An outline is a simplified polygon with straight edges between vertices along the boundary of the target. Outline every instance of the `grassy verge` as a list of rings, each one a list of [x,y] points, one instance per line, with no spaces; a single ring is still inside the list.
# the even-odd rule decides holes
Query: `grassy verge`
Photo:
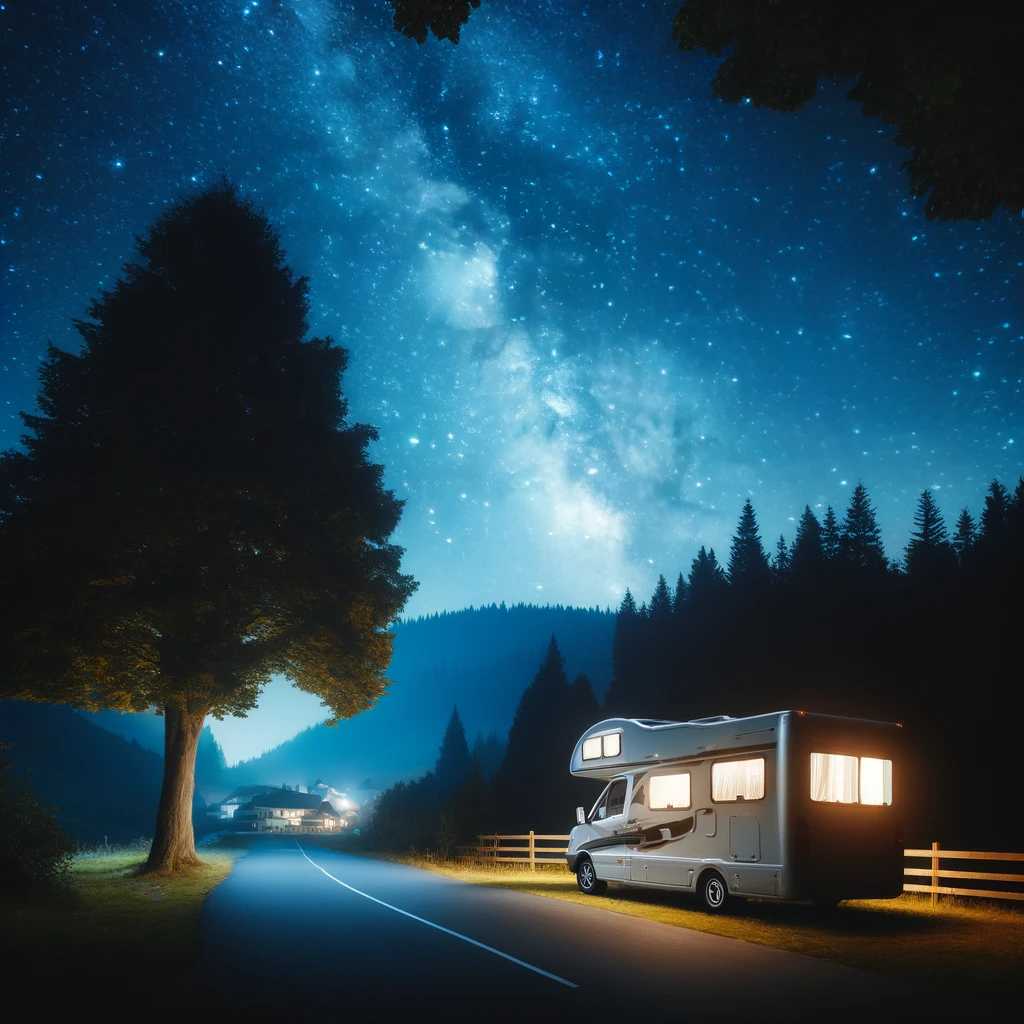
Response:
[[[66,891],[41,899],[8,901],[0,905],[0,932],[5,936],[5,968],[22,982],[47,983],[52,977],[63,992],[77,991],[77,998],[95,1006],[97,997],[122,1005],[126,995],[147,992],[149,1000],[164,985],[160,977],[173,977],[186,987],[196,961],[199,920],[204,898],[228,875],[235,860],[245,852],[244,846],[222,844],[199,852],[204,866],[188,876],[154,879],[133,876],[147,855],[139,849],[110,849],[78,855],[72,863]]]
[[[926,897],[904,895],[894,900],[848,901],[826,915],[807,906],[738,900],[725,916],[699,912],[693,899],[667,891],[610,887],[605,897],[587,897],[578,891],[573,877],[562,866],[531,871],[508,865],[486,868],[465,866],[424,857],[397,856],[388,858],[477,884],[502,887],[764,945],[897,976],[960,989],[979,986],[985,993],[1005,995],[1024,992],[1024,914],[1019,909],[984,901],[945,898],[934,908]]]

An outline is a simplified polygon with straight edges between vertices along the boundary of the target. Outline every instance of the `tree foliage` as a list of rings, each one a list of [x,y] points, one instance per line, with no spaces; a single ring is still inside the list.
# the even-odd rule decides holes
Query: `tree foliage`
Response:
[[[275,672],[320,698],[335,720],[370,708],[386,689],[392,637],[386,631],[417,584],[398,569],[402,550],[389,542],[403,504],[381,485],[383,469],[366,457],[375,429],[347,423],[341,380],[348,354],[328,338],[307,340],[308,283],[287,268],[279,238],[264,214],[224,181],[173,205],[137,243],[137,253],[111,291],[103,291],[76,325],[84,343],[79,354],[50,348],[40,374],[39,414],[25,414],[24,449],[0,456],[0,603],[11,610],[0,631],[0,695],[138,712],[154,705],[165,713],[165,777],[151,867],[195,863],[190,814],[195,751],[205,715],[245,714]]]
[[[1024,87],[1016,65],[1016,47],[1024,29],[1022,6],[982,0],[981,4],[936,6],[916,0],[896,0],[883,4],[821,3],[816,0],[687,0],[676,16],[671,35],[685,51],[702,50],[723,58],[710,85],[715,96],[733,104],[749,99],[754,105],[788,113],[803,107],[813,98],[822,79],[838,84],[854,82],[847,97],[860,104],[864,114],[897,127],[895,141],[910,151],[905,166],[912,195],[925,198],[928,219],[984,220],[1003,207],[1015,214],[1024,209]]]
[[[66,872],[75,851],[74,843],[57,822],[53,809],[31,789],[28,778],[16,776],[4,753],[12,746],[8,743],[0,743],[0,819],[3,823],[0,833],[0,893],[15,893],[26,895],[59,888],[66,881]]]
[[[462,27],[468,20],[471,8],[479,8],[482,0],[389,0],[394,11],[393,23],[396,30],[421,44],[425,43],[429,32],[440,40],[448,39],[454,44],[458,44]]]

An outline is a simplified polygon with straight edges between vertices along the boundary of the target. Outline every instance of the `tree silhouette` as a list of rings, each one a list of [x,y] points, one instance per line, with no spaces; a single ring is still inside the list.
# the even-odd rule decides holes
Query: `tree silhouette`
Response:
[[[652,596],[649,610],[650,620],[660,622],[668,619],[672,611],[672,602],[665,577],[662,573],[658,579],[655,590]]]
[[[393,23],[396,30],[421,44],[425,43],[429,31],[439,40],[448,39],[454,44],[459,43],[461,27],[468,21],[471,8],[479,8],[482,0],[390,0],[394,13]]]
[[[964,507],[958,517],[954,534],[951,543],[959,564],[962,569],[969,563],[975,545],[977,529],[975,522],[968,509]]]
[[[1019,5],[984,3],[935,16],[915,0],[894,0],[878,5],[822,4],[815,0],[688,0],[677,13],[672,32],[682,50],[703,50],[717,57],[728,51],[711,82],[713,95],[729,103],[750,101],[756,106],[787,112],[802,108],[813,98],[822,78],[835,83],[855,81],[847,97],[859,103],[864,114],[898,127],[894,140],[911,151],[906,164],[912,196],[926,197],[927,218],[984,220],[1003,205],[1014,214],[1024,209],[1024,180],[1020,174],[1024,133],[1024,87],[1016,71],[1015,46],[1024,31],[1024,15]]]
[[[464,727],[456,707],[454,707],[445,732],[435,767],[434,774],[441,797],[446,798],[461,785],[469,773],[471,766],[471,757],[466,738]]]
[[[191,816],[196,748],[206,715],[246,714],[274,672],[320,698],[335,720],[369,709],[386,689],[392,637],[385,631],[417,584],[399,571],[401,549],[388,543],[403,504],[382,487],[382,468],[367,461],[375,429],[347,423],[340,383],[348,355],[328,338],[307,340],[308,284],[288,269],[277,234],[263,214],[226,182],[175,203],[137,243],[137,253],[111,291],[102,292],[76,326],[85,341],[80,355],[51,348],[41,370],[40,414],[26,416],[25,452],[7,451],[0,462],[0,605],[8,610],[0,627],[0,693],[5,696],[127,710],[161,709],[165,720],[164,777],[148,870],[172,873],[196,864]]]
[[[727,586],[725,575],[718,562],[713,547],[709,551],[702,545],[697,555],[692,561],[688,580],[691,603],[698,607],[706,602],[715,602],[723,593]]]
[[[906,549],[906,570],[912,576],[932,578],[941,573],[951,573],[956,564],[956,556],[947,538],[947,533],[940,511],[930,490],[925,490],[920,497],[914,520],[915,528]]]
[[[792,575],[792,557],[784,535],[780,534],[776,545],[776,549],[772,564],[772,573],[776,583],[786,583]]]
[[[865,486],[859,482],[853,491],[844,522],[840,543],[840,552],[845,563],[859,570],[878,571],[887,569],[880,529]]]
[[[808,580],[817,578],[825,559],[821,526],[809,506],[806,506],[798,522],[795,538],[790,557],[792,576],[798,580]]]
[[[748,589],[766,586],[771,577],[769,564],[760,539],[756,517],[751,501],[747,499],[744,504],[737,529],[732,541],[727,577],[731,586]]]
[[[977,542],[978,553],[988,561],[997,558],[1006,553],[1009,535],[1009,497],[1006,487],[995,479],[990,485],[986,494],[980,520]]]
[[[678,617],[684,613],[688,595],[688,586],[681,570],[678,574],[675,589],[673,603],[673,611]]]
[[[841,536],[835,513],[832,506],[827,506],[822,526],[822,542],[824,561],[829,564],[834,563],[839,556],[841,547]]]

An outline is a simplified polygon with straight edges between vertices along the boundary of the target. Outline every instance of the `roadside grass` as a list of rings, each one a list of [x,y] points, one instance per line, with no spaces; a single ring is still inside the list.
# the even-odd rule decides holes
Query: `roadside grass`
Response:
[[[216,848],[201,848],[202,868],[188,875],[156,878],[134,876],[148,854],[137,842],[125,847],[107,846],[81,851],[73,860],[64,890],[46,895],[5,899],[0,905],[0,932],[4,937],[4,965],[9,977],[27,983],[56,983],[67,993],[71,983],[78,999],[102,986],[104,996],[120,1004],[125,995],[145,992],[151,1001],[155,989],[162,988],[165,968],[187,985],[195,963],[200,915],[205,897],[225,878],[245,849],[233,844],[217,844]]]
[[[700,911],[692,897],[665,891],[610,886],[604,897],[588,897],[579,892],[573,876],[561,865],[539,867],[535,872],[514,865],[472,866],[421,855],[379,855],[386,859],[419,867],[470,883],[505,888],[759,944],[887,974],[960,990],[971,987],[993,996],[1024,993],[1024,911],[989,901],[944,897],[934,908],[927,897],[905,894],[893,900],[848,901],[825,913],[809,906],[756,901],[735,901],[727,914],[713,915]]]

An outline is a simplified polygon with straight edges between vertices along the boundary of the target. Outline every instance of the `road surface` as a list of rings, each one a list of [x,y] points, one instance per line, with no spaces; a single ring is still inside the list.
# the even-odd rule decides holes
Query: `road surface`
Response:
[[[611,1014],[632,1024],[654,1021],[683,1021],[712,1013],[719,1020],[849,1020],[882,1013],[890,1019],[952,1019],[953,1007],[924,987],[774,949],[634,918],[589,906],[460,882],[407,866],[329,851],[301,839],[261,837],[205,903],[203,929],[203,980],[211,998],[229,1009],[260,1017],[286,1014],[294,1019],[336,1019],[340,1011],[357,1012],[379,1019],[441,1018],[495,1020],[557,1017],[566,1021],[599,1019]]]

